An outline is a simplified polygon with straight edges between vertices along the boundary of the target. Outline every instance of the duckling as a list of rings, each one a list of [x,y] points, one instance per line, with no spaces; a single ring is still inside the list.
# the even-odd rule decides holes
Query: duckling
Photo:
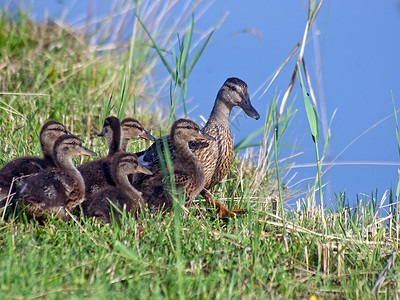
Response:
[[[111,175],[110,165],[111,159],[115,153],[121,152],[121,128],[119,119],[113,116],[112,116],[105,119],[102,130],[98,135],[102,137],[104,136],[107,141],[109,148],[108,155],[104,158],[88,162],[80,166],[78,169],[84,179],[85,185],[85,196],[87,197],[98,192],[102,188],[106,186],[116,186]]]
[[[27,216],[36,220],[41,221],[46,220],[48,215],[54,216],[58,219],[66,221],[70,218],[67,211],[72,211],[77,205],[79,200],[83,197],[85,189],[83,178],[74,165],[72,159],[80,155],[94,156],[98,154],[82,146],[82,140],[73,135],[63,135],[56,140],[53,149],[53,157],[56,167],[34,174],[21,181],[17,189],[17,204],[23,207]]]
[[[145,130],[143,126],[138,120],[131,118],[127,118],[121,121],[121,126],[123,134],[122,136],[123,136],[121,144],[121,150],[125,152],[127,151],[127,147],[130,140],[132,139],[136,139],[141,138],[153,141],[157,140],[149,133],[149,132]]]
[[[170,135],[173,150],[175,154],[175,158],[173,161],[174,180],[176,188],[176,191],[181,190],[185,195],[185,205],[189,206],[194,198],[197,196],[204,187],[206,180],[203,168],[199,162],[197,157],[190,151],[188,143],[191,141],[199,141],[206,140],[211,141],[215,139],[206,133],[202,133],[198,125],[194,121],[183,119],[179,119],[172,124]],[[170,211],[174,205],[169,195],[169,188],[167,187],[169,179],[161,170],[156,170],[153,176],[147,176],[142,182],[140,188],[144,200],[152,213],[156,212],[161,209],[165,212]]]
[[[113,156],[111,164],[111,172],[113,179],[116,184],[116,187],[105,188],[85,199],[82,204],[82,208],[84,216],[89,217],[94,217],[99,220],[103,221],[108,224],[112,224],[112,214],[118,223],[120,223],[120,213],[112,207],[111,202],[121,211],[125,208],[127,213],[133,216],[137,214],[139,208],[144,206],[143,200],[139,192],[134,188],[133,188],[128,179],[128,175],[135,173],[143,173],[148,175],[152,175],[151,172],[139,164],[137,157],[135,154],[120,152]]]
[[[56,121],[52,120],[46,122],[42,127],[39,135],[42,153],[43,153],[43,158],[35,157],[24,157],[16,159],[4,165],[0,172],[0,201],[6,199],[8,195],[11,195],[15,193],[15,184],[13,184],[13,180],[25,176],[36,173],[47,168],[56,166],[52,156],[52,149],[57,138],[65,134],[71,134],[64,125]]]
[[[111,168],[111,158],[117,153],[126,151],[127,145],[130,139],[139,138],[154,140],[155,138],[149,134],[137,120],[130,118],[125,119],[120,123],[117,117],[112,116],[105,119],[102,131],[98,136],[104,136],[108,142],[109,150],[107,157],[94,161],[88,162],[79,167],[78,169],[81,173],[85,182],[85,193],[87,197],[96,194],[101,188],[115,186],[115,183],[112,177]]]
[[[206,179],[204,188],[201,193],[210,205],[218,207],[220,217],[233,216],[245,212],[245,210],[233,210],[231,212],[221,204],[213,200],[209,190],[223,179],[227,174],[233,162],[234,153],[232,136],[229,126],[229,117],[233,107],[238,106],[242,108],[248,116],[257,120],[261,117],[251,104],[247,86],[245,82],[237,78],[228,78],[224,83],[218,93],[212,111],[206,124],[201,131],[215,138],[213,141],[193,141],[189,143],[190,148],[203,167]],[[139,161],[145,166],[151,170],[158,167],[158,157],[156,148],[157,142],[145,151],[138,153]],[[169,147],[172,157],[174,157],[173,148]],[[168,136],[163,139],[171,140]],[[171,141],[167,143],[171,146]]]

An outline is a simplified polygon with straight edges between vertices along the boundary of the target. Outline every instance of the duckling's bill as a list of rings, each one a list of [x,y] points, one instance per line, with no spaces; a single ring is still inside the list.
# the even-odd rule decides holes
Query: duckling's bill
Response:
[[[79,155],[90,156],[97,156],[97,153],[94,152],[82,146],[81,150],[80,151]]]
[[[216,139],[208,134],[206,133],[199,132],[199,133],[196,137],[195,139],[198,140],[208,140],[215,141]]]
[[[136,171],[136,173],[142,173],[148,175],[153,175],[153,173],[149,170],[140,164],[139,163]]]
[[[150,134],[150,133],[145,130],[143,130],[139,135],[139,137],[145,139],[153,141],[156,141],[156,138]]]

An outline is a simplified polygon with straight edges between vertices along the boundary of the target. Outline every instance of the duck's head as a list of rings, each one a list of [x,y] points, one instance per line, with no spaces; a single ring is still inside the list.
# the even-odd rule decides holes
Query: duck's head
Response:
[[[71,134],[61,136],[57,139],[54,145],[53,152],[54,157],[56,158],[56,162],[63,160],[69,160],[73,158],[81,155],[90,156],[96,156],[96,153],[86,148],[82,145],[83,141],[79,138]]]
[[[121,138],[121,127],[119,119],[113,116],[110,116],[105,119],[102,130],[98,135],[98,136],[103,137],[105,137],[109,146],[112,151],[118,151],[120,146]]]
[[[119,173],[117,174],[127,175],[137,173],[142,173],[148,175],[152,175],[152,172],[144,167],[140,164],[136,155],[132,153],[123,152],[119,152],[114,155],[112,159],[112,171],[114,174]]]
[[[150,133],[145,130],[143,126],[138,120],[131,118],[127,118],[121,121],[121,126],[123,134],[123,139],[126,140],[141,138],[153,141],[157,140],[150,134]]]
[[[222,100],[225,103],[231,107],[238,106],[242,108],[247,115],[257,120],[261,117],[252,105],[249,97],[247,84],[243,81],[237,78],[232,77],[227,79],[224,83],[220,90],[219,90],[217,98]]]
[[[64,125],[57,121],[51,120],[45,123],[42,127],[40,133],[40,142],[43,154],[46,156],[51,156],[52,154],[55,141],[61,136],[67,134],[71,134],[66,128]]]
[[[179,119],[173,123],[171,129],[170,134],[173,141],[177,141],[188,144],[186,143],[197,140],[216,140],[208,134],[201,132],[199,126],[194,122],[190,120],[186,119]]]

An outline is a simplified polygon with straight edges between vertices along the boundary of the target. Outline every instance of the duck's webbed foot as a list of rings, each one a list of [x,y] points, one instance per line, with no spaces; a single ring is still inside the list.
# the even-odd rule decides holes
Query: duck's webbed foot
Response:
[[[228,218],[237,216],[245,214],[248,211],[244,209],[232,209],[231,211],[223,205],[217,201],[215,201],[210,193],[207,189],[203,189],[201,193],[201,194],[204,198],[209,204],[211,206],[216,208],[217,210],[218,216],[221,218]]]

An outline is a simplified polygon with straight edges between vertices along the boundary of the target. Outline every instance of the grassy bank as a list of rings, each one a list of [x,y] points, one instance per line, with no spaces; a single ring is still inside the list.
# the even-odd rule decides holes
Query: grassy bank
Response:
[[[395,210],[385,220],[379,217],[381,199],[394,202],[394,196],[389,194],[378,200],[375,194],[370,199],[359,199],[357,207],[350,207],[344,194],[337,196],[337,203],[333,210],[322,213],[320,208],[307,204],[311,195],[299,202],[299,210],[285,211],[284,215],[272,213],[271,204],[292,191],[278,190],[273,156],[261,167],[264,158],[251,157],[252,161],[237,157],[227,178],[212,191],[214,196],[230,207],[248,208],[249,212],[244,217],[222,221],[198,198],[189,215],[174,223],[172,214],[164,220],[128,220],[120,227],[102,227],[87,221],[77,219],[67,224],[53,220],[44,226],[27,222],[19,215],[0,222],[0,297],[5,299],[46,297],[50,299],[69,298],[178,298],[223,299],[308,298],[314,295],[323,298],[393,298],[398,296],[399,285],[397,279],[400,269],[399,264],[391,263],[398,250],[398,229]],[[154,100],[160,93],[163,83],[152,77],[158,57],[145,33],[138,28],[134,34],[135,48],[129,42],[124,51],[99,52],[90,48],[79,34],[56,24],[35,24],[24,14],[15,19],[3,14],[0,20],[0,167],[14,158],[26,155],[40,155],[38,132],[46,119],[55,119],[64,123],[69,130],[83,138],[87,147],[102,154],[106,151],[104,141],[95,137],[105,116],[111,114],[123,117],[135,116],[158,137],[159,129],[152,124],[161,124],[161,133],[167,133],[169,116],[161,113],[160,104]],[[133,142],[129,150],[137,151],[146,147],[147,142]],[[140,240],[135,237],[138,225],[145,227]],[[269,132],[273,126],[272,122],[266,124],[265,132]],[[277,143],[284,132],[282,128],[276,135]],[[264,143],[268,151],[273,152],[268,140]],[[277,109],[271,104],[271,117]]]

